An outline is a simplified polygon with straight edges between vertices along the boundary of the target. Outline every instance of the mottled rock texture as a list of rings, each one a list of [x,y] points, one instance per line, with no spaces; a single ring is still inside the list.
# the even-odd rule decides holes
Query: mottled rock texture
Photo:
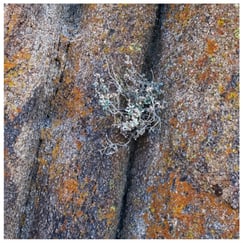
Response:
[[[4,158],[5,162],[4,177],[4,238],[36,239],[129,238],[169,238],[239,238],[239,6],[234,4],[212,5],[126,5],[32,4],[7,4],[4,8],[4,143]],[[97,72],[105,79],[109,77],[106,59],[118,73],[123,73],[126,55],[130,55],[136,69],[150,77],[152,68],[156,79],[163,82],[163,98],[165,106],[161,128],[134,141],[127,148],[121,147],[116,154],[108,156],[100,153],[106,141],[106,134],[114,133],[111,118],[106,116],[99,105],[92,86]],[[121,138],[117,132],[114,137]]]
[[[239,10],[237,5],[170,5],[162,25],[162,45],[160,62],[155,68],[154,72],[157,79],[164,81],[164,98],[166,106],[162,119],[163,125],[160,133],[145,138],[138,142],[132,169],[131,180],[131,187],[127,197],[126,216],[124,221],[123,238],[237,238],[239,231],[239,100],[239,41],[238,37],[239,25]]]

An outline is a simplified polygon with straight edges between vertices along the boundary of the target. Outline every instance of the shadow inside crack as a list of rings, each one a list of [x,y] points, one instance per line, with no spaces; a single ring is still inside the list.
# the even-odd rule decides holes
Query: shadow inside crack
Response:
[[[144,56],[144,60],[142,68],[142,72],[148,80],[153,80],[153,70],[159,62],[160,58],[159,51],[162,48],[161,31],[162,24],[165,17],[166,12],[168,9],[168,5],[164,4],[158,4],[157,8],[155,21],[153,29],[152,28],[150,39],[147,46],[147,49]],[[144,143],[146,143],[147,131],[145,134],[140,137],[136,140],[132,140],[130,146],[130,155],[127,170],[126,176],[127,178],[122,201],[122,205],[120,214],[120,218],[116,234],[116,239],[120,239],[125,238],[123,230],[124,230],[126,215],[128,213],[127,210],[129,206],[127,202],[128,200],[128,195],[133,183],[132,182],[132,170],[138,167],[134,164],[137,159],[136,158],[137,152],[141,150],[140,146]]]

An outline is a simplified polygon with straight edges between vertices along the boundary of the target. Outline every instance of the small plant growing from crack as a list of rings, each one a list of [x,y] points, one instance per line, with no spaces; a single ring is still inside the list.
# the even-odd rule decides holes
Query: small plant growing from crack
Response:
[[[134,67],[132,61],[127,55],[125,63],[128,67],[123,75],[120,75],[114,72],[113,66],[110,67],[106,58],[106,61],[109,78],[107,79],[102,78],[100,74],[95,74],[96,80],[94,84],[95,94],[105,114],[112,117],[113,121],[112,128],[118,129],[119,133],[124,137],[125,142],[115,142],[106,134],[106,143],[101,153],[108,155],[115,153],[119,147],[128,145],[132,139],[136,140],[147,131],[149,132],[154,131],[155,128],[161,126],[161,120],[160,116],[163,109],[163,103],[161,98],[163,82],[155,82],[153,77],[151,81],[147,79],[144,74],[139,74]]]

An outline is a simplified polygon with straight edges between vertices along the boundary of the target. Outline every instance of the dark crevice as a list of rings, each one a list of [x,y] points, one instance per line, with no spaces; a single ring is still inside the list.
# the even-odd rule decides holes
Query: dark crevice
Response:
[[[132,172],[133,165],[135,158],[135,153],[137,145],[137,142],[133,140],[132,139],[130,146],[130,154],[127,168],[126,173],[126,182],[124,190],[124,192],[122,200],[122,204],[120,214],[120,218],[117,229],[116,235],[116,239],[120,239],[121,237],[121,233],[123,228],[126,211],[127,198],[129,190],[132,184],[132,177],[131,170]]]
[[[160,59],[159,52],[160,54],[160,49],[162,48],[161,33],[161,29],[163,21],[165,17],[165,14],[167,10],[168,6],[164,4],[159,4],[157,8],[155,21],[148,44],[147,49],[144,56],[144,60],[142,68],[142,74],[143,72],[146,76],[149,81],[150,80],[152,79],[152,75],[151,70],[153,70],[158,63]]]
[[[44,90],[43,86],[41,86],[35,91],[35,93],[28,103],[24,106],[23,111],[15,120],[15,124],[22,124],[32,118],[35,117],[36,128],[40,134],[40,128],[48,127],[54,115],[51,102],[54,98],[62,86],[64,81],[64,71],[66,67],[67,60],[64,60],[63,66],[62,68],[61,62],[58,58],[54,58],[52,67],[60,70],[59,77],[59,81],[54,87],[52,95],[47,97],[43,94]],[[35,154],[36,152],[35,160],[30,170],[29,175],[30,180],[28,194],[24,207],[25,209],[20,218],[19,227],[18,237],[16,238],[23,239],[32,238],[36,236],[38,233],[34,225],[39,223],[39,213],[36,209],[34,204],[34,200],[37,194],[41,194],[38,187],[38,175],[39,163],[38,159],[43,141],[40,136],[37,143]],[[68,55],[70,45],[69,42],[63,51]],[[38,99],[34,97],[42,97]],[[60,45],[60,42],[57,44]],[[59,45],[58,50],[59,52]]]
[[[142,71],[146,76],[148,80],[152,80],[152,74],[151,70],[153,70],[160,60],[159,51],[161,47],[161,29],[163,20],[167,9],[167,5],[163,4],[159,4],[157,8],[155,21],[154,26],[152,30],[150,39],[148,43],[147,49],[145,53],[144,60],[142,68]],[[136,152],[139,146],[140,141],[146,136],[146,133],[136,141],[133,140],[130,145],[130,155],[127,168],[126,177],[126,183],[124,188],[124,192],[122,200],[122,204],[120,213],[120,217],[117,229],[116,235],[116,239],[124,238],[123,235],[123,229],[125,225],[126,213],[127,206],[128,202],[128,197],[130,189],[132,186],[132,170],[135,166],[136,156]]]
[[[62,17],[60,21],[61,21],[62,26],[62,33],[70,38],[72,38],[79,33],[80,33],[80,28],[79,30],[80,25],[80,21],[82,16],[83,10],[83,5],[81,4],[65,4],[61,6],[62,10]]]
[[[24,213],[27,220],[21,228],[20,233],[20,238],[32,238],[39,237],[39,233],[34,225],[38,225],[41,221],[40,217],[42,211],[35,207],[34,203],[35,197],[38,195],[40,202],[43,197],[43,186],[41,182],[40,178],[38,178],[38,173],[39,165],[38,158],[40,157],[41,147],[43,141],[40,136],[38,146],[36,152],[36,156],[37,160],[30,173],[31,177],[31,181],[30,186],[31,187],[29,195],[27,198],[25,209],[26,209]],[[59,80],[54,88],[53,93],[50,97],[46,100],[47,108],[40,122],[39,129],[50,126],[52,120],[55,116],[55,112],[53,110],[52,99],[53,101],[58,92],[62,87],[64,82],[64,73],[66,66],[66,61],[64,61],[63,66],[60,71]],[[65,50],[65,53],[68,53],[69,49],[69,45],[68,44]],[[42,97],[42,95],[39,96]]]

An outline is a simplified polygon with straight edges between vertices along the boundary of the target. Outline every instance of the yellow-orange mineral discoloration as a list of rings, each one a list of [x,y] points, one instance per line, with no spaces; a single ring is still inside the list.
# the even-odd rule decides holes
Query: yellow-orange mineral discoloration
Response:
[[[149,209],[144,215],[143,217],[147,225],[146,234],[146,238],[164,238],[168,239],[187,238],[202,238],[208,229],[207,221],[209,221],[216,216],[218,223],[224,226],[224,232],[221,237],[224,238],[233,238],[239,232],[239,222],[238,211],[233,210],[230,206],[209,193],[203,192],[197,192],[188,182],[180,181],[175,173],[171,174],[168,182],[162,185],[148,187],[147,191],[151,196],[151,201]]]

